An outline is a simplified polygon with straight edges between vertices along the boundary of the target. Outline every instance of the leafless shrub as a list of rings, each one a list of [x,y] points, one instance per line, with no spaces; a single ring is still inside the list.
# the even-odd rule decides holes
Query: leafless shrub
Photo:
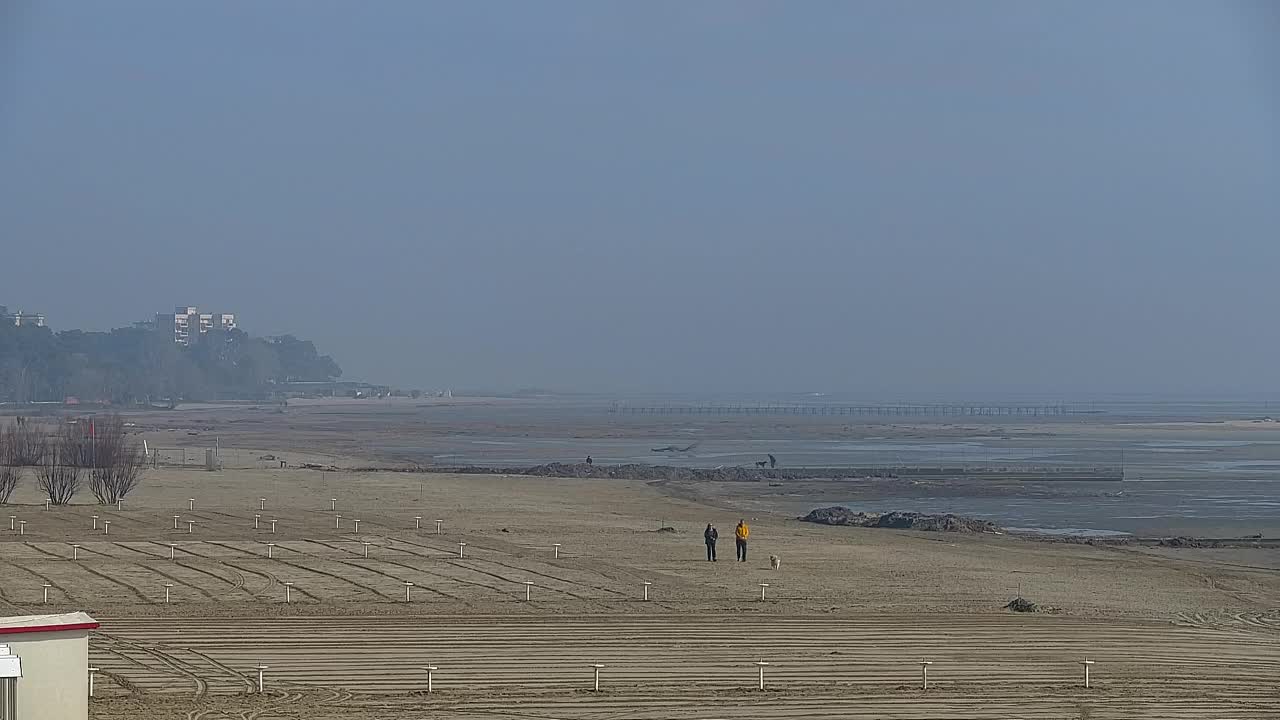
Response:
[[[66,421],[59,427],[56,441],[63,454],[64,463],[80,468],[90,468],[94,466],[95,444],[93,436],[94,432],[94,418],[83,417]]]
[[[113,504],[122,499],[137,486],[145,458],[141,448],[129,439],[122,419],[117,415],[111,415],[93,424],[90,472],[90,489],[100,504]]]
[[[9,425],[0,437],[0,441],[8,448],[10,465],[15,467],[40,465],[48,443],[40,426],[28,418],[18,417],[13,425]]]
[[[13,454],[6,435],[0,435],[0,504],[7,504],[19,481],[22,469],[14,464]]]
[[[61,440],[50,446],[46,452],[44,461],[37,470],[37,485],[47,496],[54,505],[67,505],[82,485],[82,469],[75,462],[76,445],[65,445]],[[65,431],[59,435],[67,435]]]
[[[9,465],[0,465],[0,504],[7,504],[10,498],[17,487],[21,478],[22,468]]]

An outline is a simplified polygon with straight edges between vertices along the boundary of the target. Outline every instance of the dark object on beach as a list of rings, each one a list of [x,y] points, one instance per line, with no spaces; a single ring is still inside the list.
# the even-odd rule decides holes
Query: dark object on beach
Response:
[[[677,531],[674,527],[665,526],[657,529],[655,532],[662,533],[676,533]]]
[[[1197,548],[1209,546],[1196,538],[1181,536],[1175,537],[1161,538],[1159,542],[1159,546],[1177,548]]]
[[[816,509],[800,519],[803,521],[829,525],[926,531],[969,533],[1002,533],[1001,528],[990,521],[949,514],[927,514],[912,512],[899,512],[877,513],[856,512],[844,507],[836,506]]]
[[[1039,607],[1034,603],[1020,596],[1007,603],[1004,608],[1015,612],[1026,613],[1033,613],[1039,611]]]
[[[776,468],[777,464],[776,456],[769,454],[768,455],[769,464],[770,468]]]
[[[662,465],[636,464],[608,465],[581,463],[553,463],[524,468],[498,468],[474,466],[454,467],[433,467],[434,472],[453,472],[469,474],[505,474],[538,477],[618,479],[636,480],[645,482],[666,481],[756,482],[766,479],[796,479],[816,476],[807,470],[763,470],[750,467],[692,468]],[[865,471],[850,468],[831,470],[821,473],[816,477],[866,478]]]

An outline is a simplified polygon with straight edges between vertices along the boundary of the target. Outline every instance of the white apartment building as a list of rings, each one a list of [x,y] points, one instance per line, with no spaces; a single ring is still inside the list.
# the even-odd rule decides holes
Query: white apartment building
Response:
[[[44,327],[45,323],[45,315],[38,313],[27,313],[20,311],[14,312],[10,312],[7,307],[0,305],[0,322],[17,326],[27,326]]]
[[[237,328],[235,313],[201,313],[196,306],[177,306],[172,314],[162,313],[157,314],[155,320],[155,328],[163,332],[172,331],[175,343],[188,346],[213,329],[230,330]]]

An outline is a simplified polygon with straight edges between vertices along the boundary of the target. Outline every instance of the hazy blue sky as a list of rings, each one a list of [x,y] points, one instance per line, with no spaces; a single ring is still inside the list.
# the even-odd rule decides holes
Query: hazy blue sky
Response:
[[[1181,391],[1275,389],[1280,347],[1280,17],[1272,2],[601,2],[0,2],[0,304],[46,312],[55,327],[110,328],[183,303],[239,313],[246,330],[312,337],[355,377],[422,386],[661,390]]]

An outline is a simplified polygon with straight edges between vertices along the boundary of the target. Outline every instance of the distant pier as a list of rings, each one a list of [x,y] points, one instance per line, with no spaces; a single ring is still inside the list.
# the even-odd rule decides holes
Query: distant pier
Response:
[[[633,405],[615,401],[610,408],[611,413],[635,415],[753,415],[836,416],[945,416],[968,417],[1032,417],[1061,416],[1076,414],[1067,405],[1059,404],[1031,405],[983,404],[873,404],[854,405],[832,404],[759,404]]]

